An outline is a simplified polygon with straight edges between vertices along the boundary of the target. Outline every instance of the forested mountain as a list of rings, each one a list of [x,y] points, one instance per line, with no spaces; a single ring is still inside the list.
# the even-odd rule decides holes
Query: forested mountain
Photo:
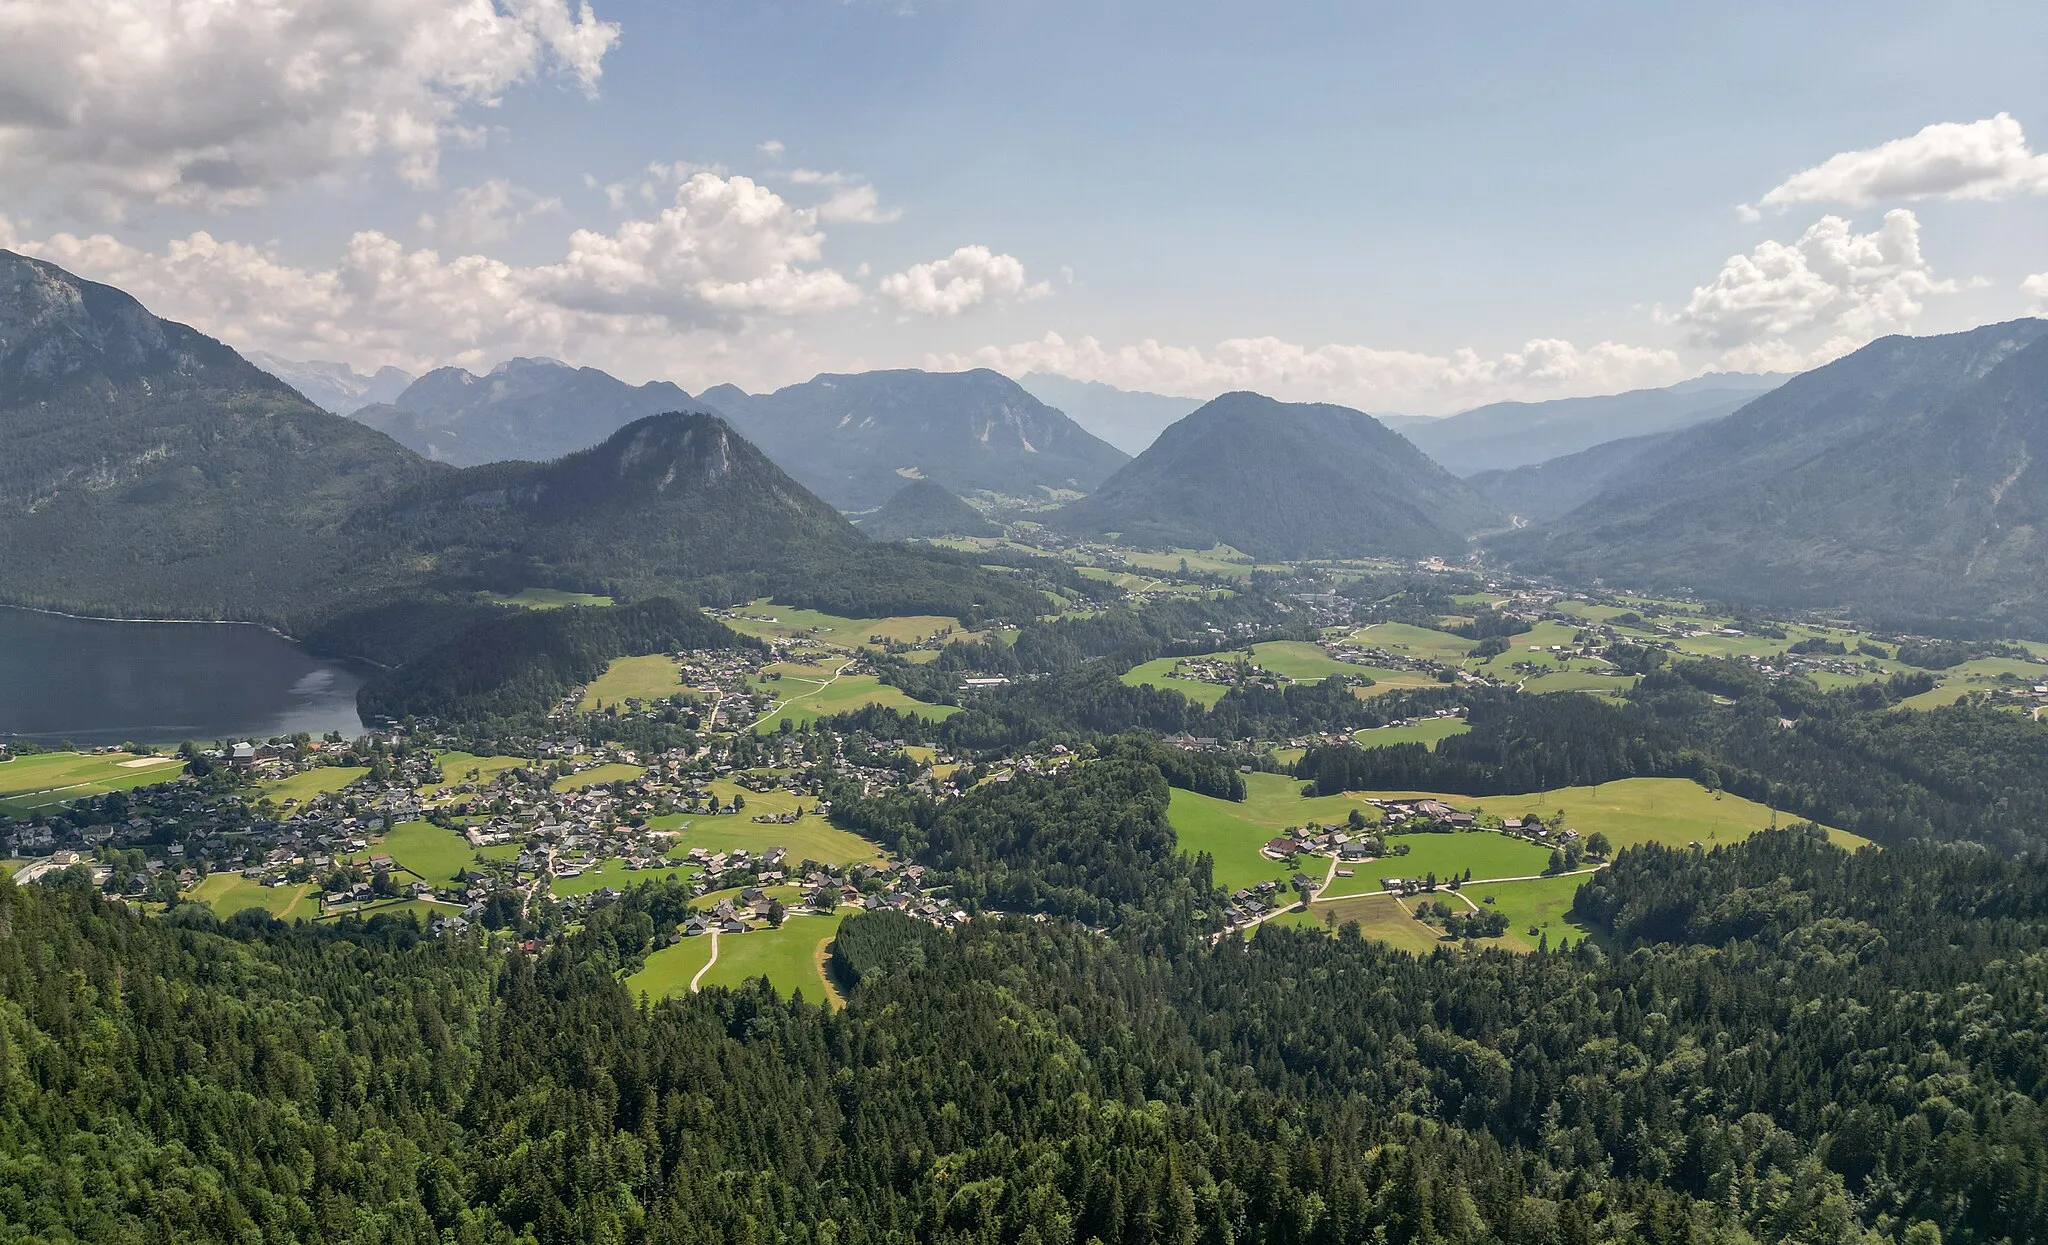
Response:
[[[932,481],[919,479],[903,487],[881,508],[859,521],[861,532],[874,539],[886,540],[956,536],[992,536],[1001,534],[1001,528],[952,492]]]
[[[1545,528],[1498,538],[1498,551],[1521,564],[1563,574],[1792,605],[1843,606],[1905,626],[1999,625],[2048,627],[2048,472],[2048,321],[2029,319],[1930,338],[1888,337],[1790,382],[1726,418],[1679,433],[1624,471],[1584,505]]]
[[[752,395],[726,384],[700,396],[804,485],[842,510],[859,511],[882,505],[909,479],[928,478],[957,493],[985,492],[1028,498],[1094,489],[1128,458],[996,372],[980,369],[955,374],[902,370],[822,376],[766,394]]]
[[[1018,385],[1049,405],[1058,408],[1091,433],[1131,456],[1143,453],[1164,429],[1201,406],[1201,399],[1121,389],[1102,382],[1076,380],[1059,374],[1032,372],[1017,378]]]
[[[75,277],[46,263],[0,250],[0,580],[0,598],[16,603],[98,613],[277,619],[289,604],[329,593],[350,516],[379,498],[426,482],[435,469],[382,434],[316,406],[224,345],[185,326],[158,319],[122,291]]]
[[[365,406],[394,401],[415,379],[411,374],[395,367],[386,366],[367,376],[346,363],[327,361],[293,361],[265,352],[252,351],[243,356],[258,367],[290,385],[321,408],[338,415],[348,415]]]
[[[464,467],[509,460],[548,461],[597,444],[628,423],[647,415],[703,408],[678,386],[662,380],[633,387],[598,369],[573,367],[547,358],[514,358],[481,377],[457,367],[440,368],[419,378],[385,405],[365,405],[353,415],[430,459]]]
[[[1712,373],[1674,386],[1598,396],[1490,404],[1443,418],[1388,416],[1384,421],[1456,475],[1470,477],[1485,471],[1508,470],[1574,454],[1603,443],[1692,427],[1725,416],[1787,380],[1783,374]]]
[[[398,579],[408,567],[432,562],[426,583],[454,588],[550,585],[634,598],[682,592],[720,602],[774,593],[802,602],[829,600],[854,615],[1011,613],[1041,608],[1028,588],[937,552],[871,543],[832,508],[799,485],[715,414],[674,413],[646,417],[620,429],[601,445],[544,464],[508,462],[440,473],[362,517],[353,534],[370,555],[358,564],[373,583]]]
[[[1064,531],[1092,535],[1118,533],[1126,541],[1157,546],[1207,548],[1222,542],[1259,557],[1353,557],[1375,555],[1462,555],[1469,535],[1505,521],[1491,505],[1397,434],[1362,412],[1334,405],[1289,403],[1240,391],[1219,397],[1167,429],[1153,445],[1091,495],[1058,509],[1048,522]]]
[[[1669,440],[1673,433],[1667,432],[1616,440],[1542,462],[1507,469],[1481,471],[1467,478],[1467,483],[1499,509],[1521,522],[1545,522],[1576,509]]]

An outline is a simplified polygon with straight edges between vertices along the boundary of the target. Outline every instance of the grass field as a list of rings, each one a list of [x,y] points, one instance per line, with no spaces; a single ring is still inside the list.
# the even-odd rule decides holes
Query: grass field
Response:
[[[607,887],[624,891],[642,883],[668,880],[686,880],[697,872],[695,867],[680,863],[664,869],[629,870],[624,859],[614,858],[573,878],[555,878],[549,881],[549,890],[557,896],[570,897],[586,895]]]
[[[629,781],[641,777],[646,771],[644,767],[619,763],[607,763],[561,777],[552,784],[552,789],[558,792],[565,792],[622,781]]]
[[[1570,647],[1576,632],[1576,628],[1552,621],[1538,622],[1531,631],[1506,637],[1509,646],[1504,652],[1484,661],[1468,663],[1468,669],[1505,681],[1513,682],[1520,674],[1513,668],[1518,665],[1532,665],[1548,670],[1574,665],[1563,661],[1563,653],[1553,653],[1548,650],[1552,645]],[[1542,649],[1536,653],[1529,650],[1533,647]]]
[[[853,833],[833,826],[825,819],[809,812],[793,824],[754,823],[753,815],[786,812],[797,803],[787,792],[750,793],[730,783],[714,782],[710,788],[726,804],[734,793],[745,794],[747,805],[743,812],[731,815],[655,818],[649,825],[679,831],[669,854],[679,857],[699,846],[715,853],[742,847],[758,852],[777,846],[786,847],[792,864],[808,858],[823,864],[848,864],[877,860],[883,855],[879,847]]]
[[[1398,844],[1408,846],[1409,854],[1356,864],[1353,878],[1336,878],[1325,893],[1331,897],[1358,895],[1382,889],[1381,877],[1422,878],[1433,872],[1441,882],[1462,876],[1468,868],[1475,879],[1534,876],[1541,873],[1549,861],[1550,851],[1526,841],[1490,831],[1469,831],[1449,834],[1396,835],[1388,838],[1389,849]]]
[[[908,643],[951,629],[948,639],[970,639],[975,637],[955,618],[936,616],[895,616],[880,618],[849,618],[775,604],[764,599],[739,608],[739,617],[727,621],[734,630],[762,638],[807,638],[845,648],[870,646],[871,636]]]
[[[578,708],[587,711],[596,709],[600,703],[609,706],[621,705],[628,699],[651,700],[668,697],[682,690],[679,667],[666,653],[618,658],[610,662],[604,673],[586,687]]]
[[[528,758],[505,756],[492,756],[484,757],[460,751],[448,751],[438,756],[443,776],[443,783],[422,788],[422,794],[431,794],[468,783],[486,784],[499,774],[531,763]]]
[[[68,801],[163,782],[179,776],[180,766],[174,757],[143,758],[124,753],[94,755],[74,752],[53,752],[20,757],[0,764],[0,815],[24,816],[56,807]]]
[[[312,919],[318,915],[319,898],[310,884],[268,887],[234,873],[218,873],[204,878],[187,894],[188,898],[208,904],[223,919],[250,908],[260,909],[281,920]]]
[[[475,853],[466,840],[453,831],[421,821],[398,824],[372,846],[371,854],[389,854],[396,864],[423,879],[438,885],[453,881],[475,863]]]
[[[1214,883],[1230,892],[1266,880],[1284,881],[1294,872],[1283,862],[1271,860],[1260,854],[1259,847],[1273,836],[1273,831],[1237,816],[1239,805],[1175,788],[1170,796],[1169,820],[1175,831],[1181,851],[1190,855],[1207,851],[1214,861]]]
[[[338,791],[370,771],[365,767],[326,766],[317,768],[282,779],[263,782],[258,785],[262,795],[283,806],[289,801],[295,801],[302,804],[313,796]]]
[[[1475,642],[1448,633],[1401,623],[1376,623],[1351,633],[1345,642],[1357,647],[1379,648],[1420,659],[1429,659],[1455,664],[1467,657],[1475,646]]]
[[[1319,681],[1332,675],[1346,675],[1358,673],[1361,667],[1335,660],[1317,644],[1301,641],[1273,641],[1252,646],[1253,664],[1297,682]]]
[[[413,899],[394,899],[340,910],[318,918],[319,921],[331,922],[350,917],[366,920],[379,916],[394,916],[412,914],[423,929],[435,916],[456,916],[461,914],[462,906],[437,901]]]
[[[649,954],[641,970],[625,978],[624,983],[630,994],[636,997],[645,996],[656,1000],[688,994],[690,981],[704,966],[711,954],[712,939],[706,935],[686,938]]]
[[[1726,792],[1714,793],[1687,779],[1625,779],[1597,786],[1556,789],[1522,796],[1469,797],[1443,794],[1435,797],[1456,807],[1506,817],[1535,813],[1547,817],[1561,808],[1568,824],[1585,835],[1603,831],[1616,849],[1651,841],[1679,847],[1696,840],[1709,847],[1738,841],[1771,824],[1769,808]],[[1852,850],[1868,842],[1856,835],[1830,830],[1830,840]],[[1795,820],[1781,813],[1780,824]]]
[[[1591,875],[1570,875],[1531,881],[1467,887],[1464,893],[1476,902],[1504,913],[1509,917],[1509,931],[1500,941],[1517,949],[1534,950],[1540,937],[1546,936],[1552,949],[1574,944],[1590,935],[1586,928],[1568,917],[1576,892]],[[1527,932],[1532,925],[1539,931],[1535,936]],[[1495,900],[1490,906],[1484,902],[1489,895]]]
[[[791,914],[780,929],[760,929],[741,935],[721,936],[717,962],[704,977],[703,986],[737,987],[753,977],[766,977],[777,991],[788,995],[800,990],[806,999],[815,1002],[838,997],[829,987],[820,968],[820,954],[836,933],[841,922],[856,910],[843,908],[828,916]]]
[[[545,588],[527,588],[515,594],[481,593],[482,598],[496,603],[536,609],[552,609],[567,606],[610,606],[614,604],[613,597]]]
[[[754,724],[757,731],[777,731],[780,721],[787,720],[797,725],[872,705],[877,705],[932,720],[942,720],[960,711],[957,706],[928,704],[913,698],[895,686],[882,683],[873,675],[844,675],[828,683],[786,678],[768,685],[770,691],[784,703]]]
[[[1334,930],[1347,923],[1356,922],[1364,936],[1416,954],[1426,955],[1445,944],[1438,933],[1412,917],[1399,901],[1389,895],[1353,897],[1314,905],[1306,912],[1285,914],[1274,921],[1299,927]]]
[[[1229,689],[1226,685],[1173,677],[1171,671],[1180,659],[1170,657],[1152,660],[1134,667],[1121,676],[1121,681],[1128,686],[1151,686],[1179,692],[1191,701],[1206,706],[1212,706],[1223,698]]]
[[[1207,573],[1238,579],[1248,579],[1253,570],[1285,571],[1291,569],[1284,564],[1260,563],[1232,547],[1220,545],[1208,550],[1176,549],[1163,552],[1128,550],[1119,551],[1131,567],[1177,574],[1183,561],[1190,572]]]
[[[1408,743],[1421,743],[1433,751],[1443,739],[1466,733],[1471,728],[1463,718],[1427,718],[1405,725],[1363,730],[1354,733],[1353,739],[1362,747],[1369,748]]]
[[[1607,667],[1579,661],[1568,669],[1556,669],[1549,673],[1529,677],[1522,690],[1532,693],[1583,692],[1612,698],[1620,696],[1639,682],[1639,676],[1606,673]]]

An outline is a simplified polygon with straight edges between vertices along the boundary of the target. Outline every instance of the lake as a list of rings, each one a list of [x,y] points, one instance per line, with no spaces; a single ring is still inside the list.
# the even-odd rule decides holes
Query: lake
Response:
[[[69,739],[81,745],[119,743],[131,739],[153,744],[336,731],[352,737],[363,732],[354,701],[364,676],[348,664],[312,657],[293,643],[264,628],[242,624],[121,622],[72,618],[0,607],[0,736],[16,735],[47,743]]]

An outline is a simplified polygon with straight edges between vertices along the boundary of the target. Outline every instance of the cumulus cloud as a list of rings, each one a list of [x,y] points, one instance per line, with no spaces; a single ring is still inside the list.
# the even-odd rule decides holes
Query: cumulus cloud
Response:
[[[1858,207],[1886,201],[1929,199],[1995,199],[2027,194],[2048,194],[2048,153],[2032,153],[2020,123],[2009,114],[2004,113],[1971,123],[1937,123],[1913,135],[1863,150],[1840,153],[1785,180],[1761,197],[1758,207],[1784,207],[1801,203],[1841,203]],[[1744,213],[1754,218],[1754,208]]]
[[[1468,348],[1444,355],[1337,344],[1307,346],[1269,337],[1230,339],[1208,348],[1166,345],[1153,340],[1109,348],[1091,336],[1071,341],[1054,332],[1035,341],[927,357],[927,366],[946,369],[984,366],[1014,374],[1038,370],[1135,389],[1203,397],[1234,389],[1250,389],[1291,400],[1337,402],[1376,411],[1443,412],[1508,398],[1535,398],[1614,391],[1673,382],[1688,374],[1674,351],[1606,342],[1583,348],[1559,339],[1536,339],[1517,350],[1487,358]]]
[[[477,186],[460,189],[451,196],[448,208],[439,216],[423,215],[418,222],[422,230],[441,237],[459,246],[483,246],[509,239],[516,228],[539,216],[560,211],[563,203],[557,198],[543,199],[502,179],[492,179]]]
[[[952,316],[989,301],[1033,299],[1051,294],[1049,283],[1028,284],[1024,264],[1012,255],[998,254],[979,244],[961,247],[944,259],[914,265],[905,271],[885,276],[878,285],[879,292],[907,311],[930,316]]]
[[[237,346],[298,358],[343,358],[360,365],[393,364],[415,370],[444,363],[487,366],[515,353],[571,357],[637,374],[702,375],[700,360],[725,359],[724,375],[748,376],[769,357],[802,355],[785,333],[792,319],[853,304],[863,296],[857,286],[821,261],[824,240],[813,209],[796,208],[748,179],[697,173],[675,188],[673,203],[651,218],[623,221],[614,231],[576,230],[556,263],[522,267],[482,254],[446,255],[432,249],[410,249],[382,232],[357,232],[331,267],[299,267],[269,251],[199,232],[149,252],[105,234],[27,239],[0,217],[0,243],[127,290],[156,312],[194,325]]]
[[[2023,292],[2029,295],[2033,300],[2033,310],[2038,314],[2048,314],[2048,272],[2031,275],[2024,279],[2021,286]]]
[[[1937,279],[1921,251],[1919,221],[1909,209],[1892,209],[1877,229],[1858,235],[1849,221],[1831,214],[1820,219],[1791,244],[1766,240],[1748,253],[1729,257],[1712,283],[1695,288],[1684,310],[1666,319],[1688,326],[1695,344],[1721,350],[1728,366],[1759,368],[1807,365],[1840,355],[1884,333],[1907,330],[1924,310],[1923,298],[1957,291],[1955,281]],[[1817,336],[1826,337],[1817,345],[1802,345]]]
[[[444,143],[481,141],[472,113],[496,105],[508,89],[550,73],[592,92],[620,30],[573,0],[80,0],[0,0],[0,179],[49,182],[80,207],[113,219],[139,203],[219,208],[251,204],[294,180],[344,173],[371,158],[386,158],[413,185],[432,184]]]

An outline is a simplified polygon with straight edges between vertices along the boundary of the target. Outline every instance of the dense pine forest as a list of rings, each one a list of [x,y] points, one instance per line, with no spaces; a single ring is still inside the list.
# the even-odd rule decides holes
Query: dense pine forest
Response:
[[[636,1007],[611,971],[645,918],[626,911],[539,957],[420,937],[407,921],[285,928],[250,914],[224,925],[189,905],[163,920],[129,916],[76,884],[0,889],[0,1236],[26,1240],[1306,1242],[2021,1242],[2048,1233],[2045,875],[1972,849],[1917,847],[1852,855],[1784,830],[1707,854],[1634,849],[1580,896],[1610,951],[1405,955],[1353,936],[1266,930],[1248,943],[1176,936],[1173,923],[1109,937],[1054,922],[984,921],[948,936],[887,913],[850,919],[836,959],[849,1000],[842,1010],[749,988]],[[1068,791],[1141,820],[1153,795],[1138,781]]]

